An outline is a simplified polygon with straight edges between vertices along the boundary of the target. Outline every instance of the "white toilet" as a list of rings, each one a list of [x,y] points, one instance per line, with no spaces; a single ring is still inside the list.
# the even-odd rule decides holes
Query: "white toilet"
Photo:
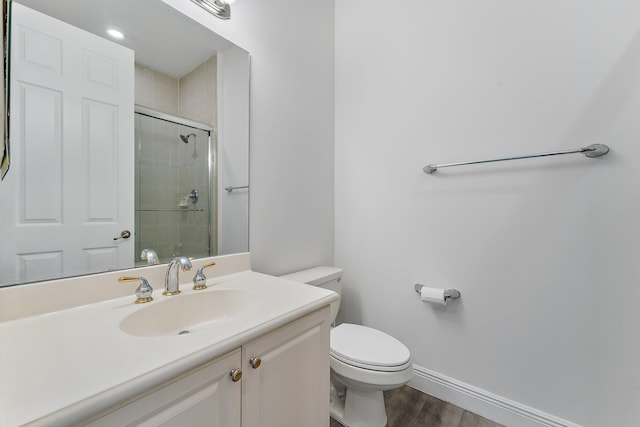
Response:
[[[413,376],[413,369],[409,350],[401,342],[385,333],[369,327],[345,323],[332,328],[330,340],[331,392],[331,417],[348,427],[385,427],[387,420],[383,395],[383,391],[400,387],[408,382]],[[341,295],[342,287],[341,280],[342,270],[334,267],[317,267],[282,276],[283,278],[332,290]],[[340,302],[331,305],[331,321],[335,321]]]

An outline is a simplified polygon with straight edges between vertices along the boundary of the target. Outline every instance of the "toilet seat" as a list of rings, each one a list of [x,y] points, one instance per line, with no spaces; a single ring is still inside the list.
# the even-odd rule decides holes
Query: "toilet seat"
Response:
[[[332,357],[346,364],[363,369],[385,372],[395,372],[404,370],[411,366],[410,352],[402,343],[393,337],[381,331],[360,325],[343,323],[331,330],[330,347],[330,353]]]

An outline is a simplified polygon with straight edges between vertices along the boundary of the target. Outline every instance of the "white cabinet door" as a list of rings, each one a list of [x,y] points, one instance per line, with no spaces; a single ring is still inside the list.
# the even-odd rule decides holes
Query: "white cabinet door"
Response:
[[[247,427],[327,427],[329,420],[329,336],[330,308],[326,307],[242,346],[243,355],[242,426]],[[250,360],[255,357],[259,357],[262,363],[255,369]]]
[[[4,242],[0,247],[0,283],[25,282],[134,266],[134,238],[113,241],[125,228],[133,232],[134,220],[134,54],[132,50],[13,2],[12,15],[10,94],[11,169],[0,187],[0,233]]]
[[[149,427],[153,426],[174,427],[241,427],[241,381],[233,382],[229,372],[240,367],[242,353],[238,349],[176,379],[153,390],[148,394],[115,410],[88,424],[82,424],[93,427],[131,427],[136,426]]]

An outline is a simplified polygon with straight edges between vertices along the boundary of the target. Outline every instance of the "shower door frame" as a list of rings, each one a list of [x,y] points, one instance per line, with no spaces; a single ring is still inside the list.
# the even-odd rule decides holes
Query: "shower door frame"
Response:
[[[209,196],[209,219],[208,223],[209,245],[209,256],[217,255],[217,248],[218,236],[213,235],[212,225],[217,224],[218,218],[217,179],[217,138],[211,137],[215,134],[215,130],[211,125],[160,111],[140,105],[134,104],[134,115],[138,114],[180,125],[191,127],[200,130],[205,131],[209,133],[208,142],[207,164],[208,170]]]

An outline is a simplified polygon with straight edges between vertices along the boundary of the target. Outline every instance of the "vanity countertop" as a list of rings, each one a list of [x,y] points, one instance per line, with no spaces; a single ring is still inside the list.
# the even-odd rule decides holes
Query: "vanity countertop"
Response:
[[[135,304],[133,295],[0,323],[0,425],[9,427],[20,425],[69,425],[85,419],[242,345],[253,339],[302,316],[328,305],[338,299],[337,294],[320,288],[301,284],[248,270],[208,279],[208,290],[193,291],[190,285],[181,286],[182,294],[165,298],[157,289],[154,295],[156,300],[146,304]],[[260,301],[259,307],[238,319],[198,330],[188,334],[157,337],[140,337],[127,334],[120,329],[121,320],[136,311],[170,298],[180,298],[184,295],[221,289],[235,289],[255,293]]]

